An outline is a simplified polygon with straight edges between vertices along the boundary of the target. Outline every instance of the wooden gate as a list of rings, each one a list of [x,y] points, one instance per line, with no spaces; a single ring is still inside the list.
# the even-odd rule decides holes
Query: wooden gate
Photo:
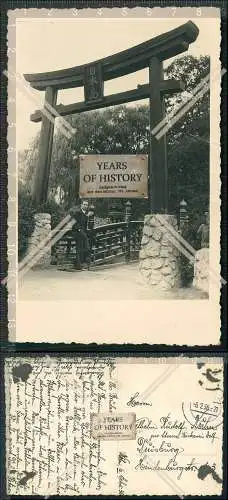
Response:
[[[108,263],[129,262],[138,259],[141,242],[143,226],[143,221],[130,221],[128,222],[121,222],[103,225],[95,228],[88,231],[91,249],[91,268],[99,265]],[[75,242],[71,230],[64,235],[64,236],[57,244],[54,251],[56,264],[61,268],[73,268],[76,260],[77,251]]]

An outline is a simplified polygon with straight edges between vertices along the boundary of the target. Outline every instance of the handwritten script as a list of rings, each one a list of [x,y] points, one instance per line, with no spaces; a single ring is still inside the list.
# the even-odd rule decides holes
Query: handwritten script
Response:
[[[11,371],[12,379],[10,384],[8,442],[8,491],[12,494],[51,494],[55,493],[59,495],[72,494],[82,494],[86,491],[96,492],[105,491],[108,473],[106,460],[100,440],[93,439],[91,435],[90,418],[91,413],[115,410],[115,403],[117,399],[115,385],[113,381],[114,367],[113,363],[110,359],[99,360],[95,359],[85,360],[54,360],[49,363],[43,357],[42,362],[33,360],[29,363],[13,364]]]

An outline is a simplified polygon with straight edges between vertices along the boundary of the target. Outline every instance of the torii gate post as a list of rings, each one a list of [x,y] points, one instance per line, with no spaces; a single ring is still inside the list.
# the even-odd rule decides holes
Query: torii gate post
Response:
[[[149,177],[150,181],[149,190],[149,200],[151,212],[166,212],[168,208],[168,181],[166,151],[166,138],[165,133],[163,139],[158,140],[151,132],[156,125],[164,118],[164,113],[163,104],[161,96],[161,82],[164,82],[162,63],[156,58],[152,58],[149,65],[149,90],[150,112],[150,148]],[[55,108],[57,100],[57,90],[52,87],[47,87],[45,93],[45,108],[46,112],[42,117],[42,122],[39,149],[39,162],[34,183],[33,198],[38,205],[46,202],[48,195],[48,184],[50,172],[50,168],[53,140],[55,116],[51,114],[46,105]],[[178,93],[178,87],[173,91]]]
[[[46,106],[45,108],[46,112],[42,117],[42,122],[40,139],[39,150],[38,167],[36,171],[35,178],[33,193],[33,199],[37,205],[43,204],[47,201],[48,195],[48,188],[50,172],[50,168],[52,152],[54,129],[55,117],[51,115]],[[45,93],[45,105],[49,104],[48,105],[53,108],[55,107],[57,100],[57,90],[52,87],[47,87]]]
[[[24,75],[34,89],[45,90],[45,101],[54,111],[51,121],[41,111],[37,111],[31,116],[31,120],[35,122],[42,121],[39,159],[34,188],[33,197],[37,205],[44,203],[47,199],[54,126],[54,118],[57,114],[63,116],[138,100],[149,98],[150,108],[149,193],[150,214],[145,216],[144,227],[140,257],[140,268],[143,275],[151,286],[157,286],[161,288],[171,288],[179,284],[178,253],[171,241],[167,239],[168,229],[164,235],[164,224],[177,229],[177,222],[174,216],[168,213],[168,186],[166,144],[165,133],[159,140],[152,131],[161,121],[164,117],[163,99],[166,94],[171,95],[184,89],[183,83],[175,80],[164,80],[163,71],[163,61],[168,59],[187,50],[190,44],[197,38],[199,31],[196,25],[190,21],[167,33],[158,36],[139,45],[92,63],[72,68],[46,73]],[[136,71],[149,66],[149,84],[140,86],[136,89],[104,97],[103,90],[104,81],[119,77]],[[74,88],[84,86],[85,101],[69,105],[56,105],[58,89]],[[88,75],[92,75],[91,83],[88,80]],[[163,217],[156,217],[156,213]]]
[[[167,213],[168,209],[168,182],[166,142],[166,134],[161,139],[157,139],[155,135],[152,132],[154,128],[164,117],[164,111],[163,100],[161,96],[160,89],[161,83],[164,79],[162,62],[155,57],[150,60],[149,67],[149,83],[150,119],[150,147],[149,178],[149,193],[150,209],[151,213]]]
[[[150,128],[150,137],[149,141],[150,145],[149,156],[150,156],[149,167],[149,202],[151,213],[158,212],[167,212],[168,208],[168,180],[166,150],[166,137],[164,133],[164,138],[159,140],[151,133],[153,129],[164,117],[163,100],[161,96],[161,83],[164,82],[162,62],[154,57],[149,64],[149,82]],[[57,90],[52,87],[47,87],[45,93],[45,101],[44,108],[46,112],[42,116],[41,134],[40,138],[38,166],[35,179],[33,193],[33,198],[36,204],[39,205],[46,202],[48,195],[48,188],[53,140],[55,115],[51,114],[49,106],[55,109],[57,100]],[[173,90],[177,92],[184,89],[177,85],[175,89],[167,88],[167,92]]]

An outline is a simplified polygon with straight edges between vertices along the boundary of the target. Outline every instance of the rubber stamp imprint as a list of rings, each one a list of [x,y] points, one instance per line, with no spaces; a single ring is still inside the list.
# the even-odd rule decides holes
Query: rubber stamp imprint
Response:
[[[215,429],[222,424],[222,405],[217,402],[210,404],[205,403],[200,401],[192,401],[187,404],[183,403],[182,408],[185,419],[189,422],[192,427],[198,429],[210,430]]]

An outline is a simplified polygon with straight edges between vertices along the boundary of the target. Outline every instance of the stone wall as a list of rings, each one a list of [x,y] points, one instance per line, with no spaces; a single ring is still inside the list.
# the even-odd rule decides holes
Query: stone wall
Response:
[[[35,223],[35,227],[33,233],[30,238],[28,248],[27,254],[33,253],[37,248],[40,242],[44,240],[51,232],[51,215],[47,213],[37,213],[34,217]],[[38,261],[34,264],[33,268],[45,268],[51,264],[51,247],[46,253],[42,255]]]
[[[139,265],[140,271],[146,283],[151,287],[167,290],[180,286],[179,253],[177,249],[169,239],[162,223],[158,219],[155,214],[145,215],[142,242],[139,257],[140,261]],[[178,228],[176,218],[172,215],[163,214],[159,216],[165,223],[173,227],[177,231]]]
[[[209,291],[209,249],[207,248],[203,248],[199,250],[198,250],[195,255],[194,270],[194,275],[193,286],[198,289],[207,292]]]
[[[57,267],[59,270],[66,271],[75,271],[75,266],[77,257],[75,241],[71,238],[69,237],[65,237],[65,238],[59,241],[56,250],[56,261]]]

